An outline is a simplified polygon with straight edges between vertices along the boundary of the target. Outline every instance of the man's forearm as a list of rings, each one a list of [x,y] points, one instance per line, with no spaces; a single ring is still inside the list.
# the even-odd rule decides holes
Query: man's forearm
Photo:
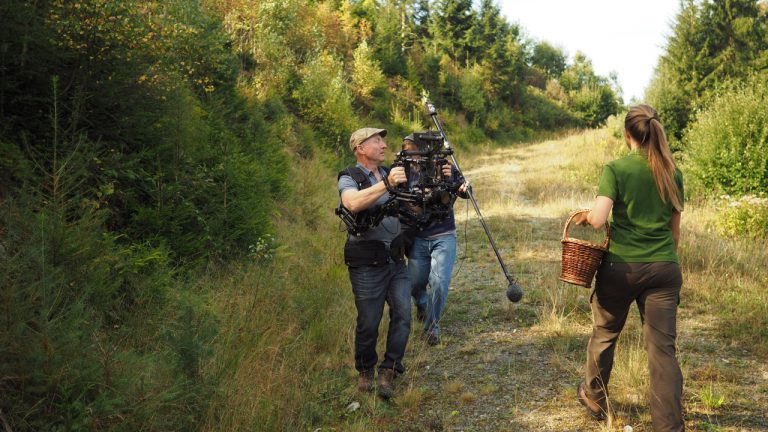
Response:
[[[350,212],[357,213],[367,209],[374,205],[377,200],[385,193],[387,192],[386,185],[382,182],[378,182],[370,187],[362,190],[348,190],[343,192],[341,198],[343,204]]]

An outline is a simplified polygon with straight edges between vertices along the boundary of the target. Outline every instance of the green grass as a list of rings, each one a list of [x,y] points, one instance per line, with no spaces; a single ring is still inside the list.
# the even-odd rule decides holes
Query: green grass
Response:
[[[332,211],[337,198],[333,187],[335,176],[320,160],[301,160],[295,168],[295,192],[302,200],[285,204],[275,216],[279,246],[273,259],[235,265],[218,270],[205,283],[216,294],[211,300],[220,322],[220,333],[210,370],[223,377],[204,430],[295,430],[323,424],[336,417],[350,403],[353,365],[351,353],[354,318],[354,308],[347,275],[341,256],[343,238]],[[365,405],[361,411],[378,408]]]

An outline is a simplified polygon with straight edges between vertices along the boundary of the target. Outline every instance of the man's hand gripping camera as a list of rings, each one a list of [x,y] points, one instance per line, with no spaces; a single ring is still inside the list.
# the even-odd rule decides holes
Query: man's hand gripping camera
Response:
[[[434,221],[443,219],[449,216],[461,183],[459,176],[451,175],[451,166],[446,158],[454,153],[451,149],[443,147],[444,139],[441,133],[431,131],[413,134],[413,140],[416,150],[405,149],[397,153],[394,160],[393,167],[403,166],[409,181],[389,191],[396,196],[398,218],[411,228],[420,229],[425,227]]]

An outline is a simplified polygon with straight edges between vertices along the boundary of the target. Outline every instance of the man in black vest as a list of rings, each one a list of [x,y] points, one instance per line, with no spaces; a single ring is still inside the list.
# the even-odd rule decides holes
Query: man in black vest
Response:
[[[373,390],[374,374],[378,360],[376,349],[378,329],[383,313],[385,301],[389,306],[390,318],[384,360],[378,365],[377,392],[383,399],[389,399],[393,394],[392,382],[396,374],[405,372],[402,361],[410,332],[411,318],[411,286],[404,260],[404,247],[399,237],[401,229],[397,216],[385,216],[377,225],[358,231],[349,231],[344,253],[357,308],[357,318],[355,338],[355,367],[359,373],[358,388],[362,391]],[[351,134],[349,145],[357,160],[356,166],[347,168],[339,174],[338,187],[342,205],[355,215],[364,212],[374,213],[391,198],[388,189],[407,181],[403,167],[396,167],[389,171],[380,165],[384,162],[386,145],[384,138],[387,130],[374,128],[362,128]]]

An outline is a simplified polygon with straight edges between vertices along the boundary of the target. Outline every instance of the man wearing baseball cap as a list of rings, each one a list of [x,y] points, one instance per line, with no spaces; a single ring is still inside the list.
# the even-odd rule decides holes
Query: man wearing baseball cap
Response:
[[[377,392],[384,400],[393,396],[393,380],[396,375],[405,371],[402,361],[410,332],[411,318],[410,294],[411,286],[404,260],[404,246],[402,242],[400,223],[396,216],[384,216],[380,221],[358,229],[349,228],[344,254],[355,299],[357,314],[355,337],[355,368],[359,372],[358,387],[360,391],[371,391],[374,386],[374,375],[377,368],[378,358],[376,350],[378,329],[383,314],[385,301],[389,306],[390,319],[383,361],[378,365]],[[345,210],[354,215],[368,214],[381,216],[381,208],[390,198],[389,189],[406,181],[406,175],[403,167],[396,167],[389,170],[382,166],[387,146],[384,138],[388,132],[384,129],[372,128],[362,128],[351,134],[349,145],[358,163],[339,173],[338,186],[341,203]]]

